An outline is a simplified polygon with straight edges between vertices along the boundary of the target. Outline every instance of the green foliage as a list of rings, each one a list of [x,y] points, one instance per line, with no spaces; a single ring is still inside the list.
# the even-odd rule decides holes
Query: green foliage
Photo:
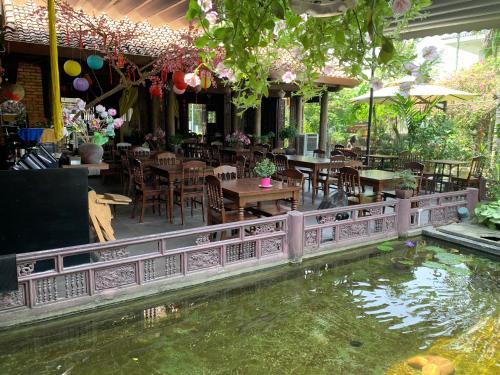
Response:
[[[480,204],[479,206],[475,208],[475,214],[477,222],[485,225],[494,230],[496,227],[500,227],[500,198],[499,200],[487,203]]]
[[[335,57],[347,73],[354,76],[364,77],[363,70],[377,64],[389,66],[392,61],[397,60],[398,50],[394,45],[398,30],[406,24],[409,19],[417,17],[421,8],[430,5],[430,0],[412,0],[410,11],[398,17],[397,30],[393,33],[387,33],[386,28],[394,21],[390,1],[358,0],[353,8],[338,16],[321,18],[302,17],[290,9],[288,1],[282,0],[264,0],[259,2],[252,0],[214,0],[214,7],[218,13],[218,22],[214,25],[210,25],[196,0],[191,0],[186,16],[188,20],[197,20],[204,33],[196,40],[196,46],[204,51],[203,56],[204,62],[210,66],[220,57],[219,46],[224,48],[224,65],[231,70],[234,75],[232,82],[233,89],[239,93],[235,100],[235,104],[244,109],[257,106],[262,96],[268,96],[269,74],[274,63],[284,55],[292,55],[296,63],[290,63],[290,69],[297,73],[296,81],[299,85],[301,94],[308,98],[318,94],[319,89],[314,83],[322,70]],[[372,49],[379,49],[378,55],[372,60],[371,53]]]
[[[298,132],[297,128],[294,126],[290,125],[284,127],[279,130],[278,135],[281,140],[289,140],[293,139],[297,136]]]
[[[101,146],[105,144],[109,141],[109,137],[107,136],[102,135],[100,132],[94,132],[92,139],[92,143],[96,144]]]
[[[274,163],[270,160],[267,158],[256,164],[255,168],[254,166],[254,171],[256,175],[262,178],[269,177],[273,175],[276,171],[276,167]]]
[[[403,170],[397,174],[397,178],[399,178],[399,182],[398,185],[400,189],[405,190],[411,190],[416,189],[417,185],[415,176],[413,174],[410,170]]]
[[[181,144],[184,138],[185,137],[181,134],[177,133],[176,134],[168,136],[168,142],[170,145],[174,145],[176,146]]]

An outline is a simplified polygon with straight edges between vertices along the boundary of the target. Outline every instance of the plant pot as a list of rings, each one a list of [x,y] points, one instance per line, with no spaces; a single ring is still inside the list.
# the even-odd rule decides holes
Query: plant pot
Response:
[[[271,178],[269,177],[264,177],[262,178],[261,178],[260,182],[260,186],[263,187],[270,187],[271,185]]]
[[[79,146],[79,152],[81,159],[81,164],[99,164],[102,159],[104,151],[102,146],[92,143],[85,143]]]
[[[413,195],[413,190],[409,190],[395,189],[395,194],[397,198],[402,199],[408,199],[412,197]]]

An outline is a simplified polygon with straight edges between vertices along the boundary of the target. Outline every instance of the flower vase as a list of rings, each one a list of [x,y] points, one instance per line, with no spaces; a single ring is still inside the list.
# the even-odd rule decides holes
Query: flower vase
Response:
[[[99,145],[92,143],[85,143],[79,146],[79,152],[81,159],[81,164],[100,164],[104,153],[103,147]]]
[[[260,183],[260,187],[270,187],[271,185],[271,178],[269,177],[263,177],[262,179],[261,177]]]

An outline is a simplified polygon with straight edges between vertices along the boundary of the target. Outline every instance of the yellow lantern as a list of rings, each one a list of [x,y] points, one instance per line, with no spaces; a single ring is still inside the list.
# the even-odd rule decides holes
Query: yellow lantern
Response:
[[[208,71],[202,70],[200,73],[200,85],[202,89],[208,89],[211,85],[211,73]]]
[[[81,72],[81,66],[77,61],[73,60],[67,60],[64,64],[63,68],[66,74],[67,74],[74,77],[78,76]]]

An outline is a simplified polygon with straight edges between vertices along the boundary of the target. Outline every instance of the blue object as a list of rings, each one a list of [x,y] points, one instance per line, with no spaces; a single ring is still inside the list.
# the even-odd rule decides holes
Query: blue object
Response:
[[[469,217],[469,212],[468,208],[464,207],[459,207],[457,211],[459,219],[461,220],[465,219]]]
[[[102,68],[104,63],[103,59],[101,56],[97,55],[91,55],[87,57],[87,63],[90,68],[94,70],[98,70]]]
[[[44,129],[42,128],[22,128],[18,130],[18,135],[23,141],[28,142],[34,142],[38,143],[40,140]]]

